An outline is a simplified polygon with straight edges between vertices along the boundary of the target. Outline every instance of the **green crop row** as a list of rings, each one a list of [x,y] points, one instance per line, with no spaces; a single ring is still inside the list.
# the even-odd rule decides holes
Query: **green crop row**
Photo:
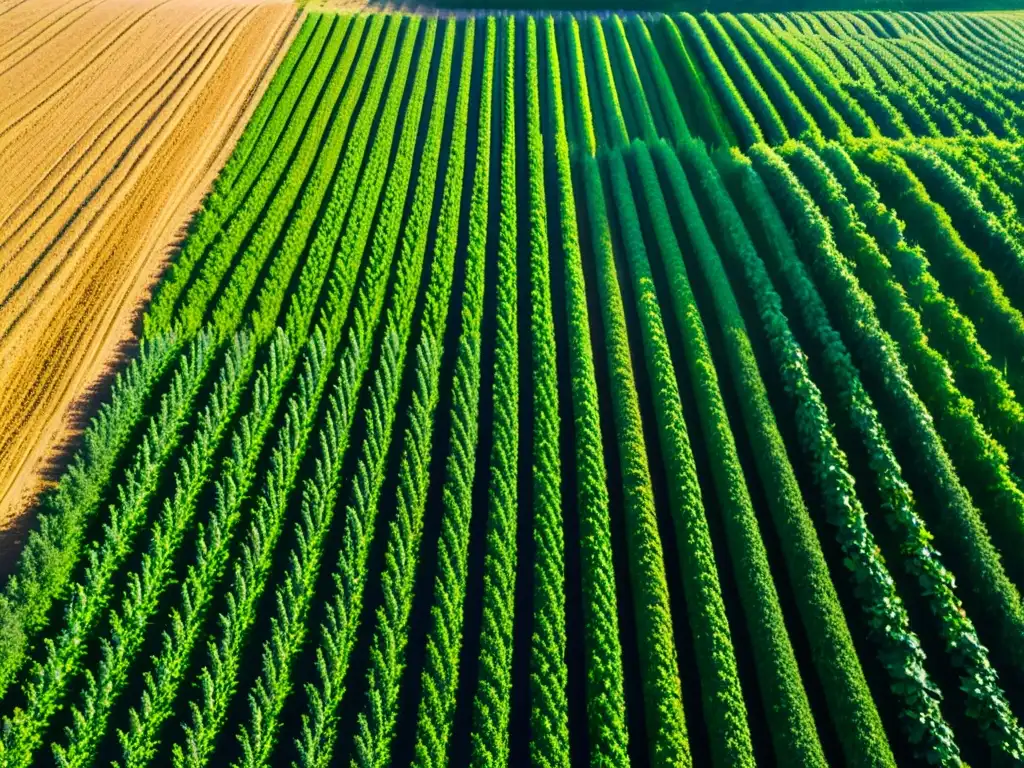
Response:
[[[706,60],[717,60],[718,66],[709,73],[714,81],[724,81],[727,77],[738,92],[736,98],[742,97],[747,109],[755,116],[759,130],[770,143],[780,143],[790,136],[779,110],[783,106],[774,104],[764,85],[756,76],[716,16],[702,16],[700,21],[689,14],[682,14],[679,18],[684,30],[691,38]],[[719,89],[727,91],[732,90],[723,84]],[[801,127],[810,128],[805,119]],[[737,131],[744,133],[738,126]]]
[[[565,115],[562,107],[564,95],[556,42],[556,28],[553,18],[546,19],[549,93],[553,127],[554,158],[558,184],[558,206],[562,248],[564,255],[564,276],[576,467],[577,505],[580,520],[586,678],[588,730],[594,763],[609,766],[628,766],[626,715],[621,644],[619,633],[607,475],[602,442],[597,386],[590,324]]]
[[[493,433],[489,462],[488,494],[483,581],[483,610],[478,664],[479,674],[474,694],[471,739],[471,762],[477,765],[505,765],[509,759],[509,721],[511,710],[513,627],[517,557],[519,422],[519,362],[517,245],[516,126],[515,20],[511,16],[503,22],[503,48],[498,67],[503,67],[501,95],[500,191],[497,239],[493,400]]]
[[[694,234],[702,270],[713,287],[717,318],[728,340],[728,358],[739,392],[748,434],[758,460],[761,479],[772,501],[772,516],[783,545],[783,553],[812,649],[815,667],[822,682],[831,717],[848,763],[859,765],[895,765],[894,760],[864,674],[811,518],[805,505],[754,356],[752,345],[719,253],[709,239],[695,204],[689,201],[683,171],[669,154],[664,160],[690,231]],[[745,264],[755,264],[760,258],[744,223],[709,155],[700,146],[686,145],[680,148],[687,171],[691,172],[713,222],[718,225],[722,253]]]
[[[560,424],[556,341],[552,302],[544,150],[542,134],[537,31],[536,21],[531,16],[526,23],[525,60],[526,82],[526,137],[529,175],[530,287],[530,324],[533,427],[532,462],[534,470],[533,489],[534,531],[534,582],[533,599],[534,629],[531,647],[531,759],[536,765],[569,767],[570,761],[568,746],[568,720],[565,607],[565,545],[561,490]]]
[[[255,463],[260,454],[285,383],[290,377],[297,359],[285,335],[279,329],[270,347],[268,360],[255,380],[252,409],[242,420],[233,438],[231,455],[226,459],[222,477],[217,482],[217,504],[195,563],[189,570],[183,588],[181,610],[175,613],[171,632],[165,633],[163,647],[152,674],[147,676],[141,704],[131,713],[130,730],[120,736],[127,765],[146,765],[155,755],[161,724],[168,717],[186,666],[204,625],[205,610],[223,573],[229,548],[247,491],[254,478]],[[339,290],[337,280],[324,309],[326,323],[318,327],[310,339],[304,368],[306,381],[316,381],[321,392],[326,380],[326,371],[321,363],[337,345],[351,287]],[[382,25],[374,22],[368,38],[374,40]],[[308,262],[302,273],[305,278],[311,268]],[[322,375],[313,376],[312,370],[321,371]],[[311,317],[310,307],[305,315]]]
[[[311,15],[302,26],[252,119],[249,126],[264,122],[258,132],[247,127],[206,203],[190,227],[190,233],[180,252],[156,290],[144,321],[145,336],[150,337],[167,332],[172,326],[174,309],[182,293],[188,286],[194,269],[210,246],[217,240],[223,226],[248,193],[257,174],[262,173],[279,136],[291,118],[293,109],[319,56],[334,21],[330,16]],[[255,140],[256,144],[243,158],[244,144]],[[272,103],[273,109],[265,114]]]
[[[600,168],[595,158],[584,157],[581,175],[594,258],[596,262],[605,347],[607,356],[618,453],[622,474],[628,558],[640,654],[640,672],[644,693],[645,722],[652,763],[658,766],[689,766],[692,762],[687,735],[662,543],[657,520],[646,446],[640,416],[640,408],[626,329],[624,309],[616,272],[611,231]]]
[[[452,279],[454,237],[459,217],[452,209],[452,188],[461,189],[463,163],[450,157],[440,216],[445,217],[446,236],[438,237],[425,300],[422,330],[416,349],[415,388],[409,408],[411,426],[405,438],[398,482],[397,516],[390,526],[382,584],[385,602],[377,611],[365,705],[360,713],[354,749],[358,765],[381,766],[390,764],[390,744],[395,720],[405,638],[426,488],[426,459],[412,441],[430,434],[430,404],[435,404],[441,336]],[[427,130],[417,185],[402,240],[394,299],[384,332],[399,337],[395,363],[401,371],[412,323],[411,309],[422,271],[435,195],[437,170],[448,98],[456,28],[448,21],[436,77],[434,103]],[[371,462],[373,455],[368,449],[359,460],[360,471],[374,471],[374,484],[359,491],[355,499],[357,506],[346,509],[350,530],[373,531],[375,508],[380,498],[386,452],[377,454],[375,467]],[[388,414],[397,409],[400,374],[379,377],[368,419],[377,433],[366,445],[385,449],[394,421]],[[359,562],[353,562],[348,572],[335,571],[337,584],[336,605],[357,604]],[[456,112],[455,135],[465,134],[471,47],[466,47]],[[338,701],[310,688],[310,700],[329,702],[334,708],[311,708],[311,714],[322,710],[330,717],[338,717]],[[329,743],[326,748],[302,747],[302,754],[315,756],[314,764],[325,764],[332,752]],[[317,655],[326,658],[331,645],[324,643]],[[354,626],[358,613],[349,611]],[[337,679],[333,690],[341,688]]]
[[[821,135],[822,130],[810,110],[815,109],[828,121],[826,132],[838,135],[845,126],[834,110],[826,109],[821,96],[809,81],[805,73],[788,57],[766,55],[753,36],[730,13],[719,16],[702,15],[701,20],[710,25],[716,25],[723,42],[728,38],[739,54],[743,57],[774,107],[778,110],[791,136],[813,138]],[[775,60],[784,66],[793,83],[781,74],[776,67]],[[794,87],[799,88],[805,98],[812,102],[810,106],[806,105],[796,93]]]
[[[677,381],[628,174],[622,154],[614,151],[609,157],[609,175],[623,246],[623,259],[628,266],[639,317],[648,378],[650,382],[662,454],[665,461],[673,523],[680,557],[685,595],[698,665],[707,726],[717,737],[712,741],[713,759],[721,767],[755,764],[747,720],[747,713],[740,688],[733,645],[717,571],[711,539]]]
[[[307,229],[316,214],[325,186],[322,180],[330,175],[340,147],[339,131],[331,131],[336,135],[324,137],[329,127],[339,127],[341,123],[331,119],[358,50],[359,39],[345,39],[344,49],[339,51],[346,30],[338,29],[326,45],[325,54],[340,53],[340,57],[329,73],[294,153],[290,158],[281,158],[288,166],[261,213],[259,224],[249,234],[244,249],[235,253],[217,288],[216,304],[208,310],[207,291],[198,291],[195,297],[186,296],[180,315],[186,334],[204,317],[209,317],[219,338],[224,338],[239,326],[259,278],[265,274],[265,280],[272,283],[290,275],[303,249]],[[272,331],[273,325],[258,314],[254,329],[260,341]],[[196,284],[206,288],[216,285],[211,279]],[[363,24],[348,25],[361,32]],[[261,315],[266,312],[266,306],[260,306]],[[278,286],[278,297],[284,286]]]
[[[356,399],[354,391],[345,391],[354,379],[344,374],[331,400],[333,429],[322,429],[319,442],[322,449],[315,478],[304,483],[302,498],[302,516],[298,523],[288,571],[274,598],[278,610],[262,648],[263,674],[252,683],[247,698],[250,704],[250,724],[239,729],[238,738],[242,753],[238,765],[250,767],[272,765],[281,714],[292,689],[292,667],[308,631],[306,619],[312,603],[339,490],[338,467],[346,453]],[[399,213],[404,210],[412,167],[412,152],[424,105],[429,65],[433,55],[437,21],[427,21],[419,51],[419,66],[413,67],[412,52],[419,31],[416,24],[408,25],[395,74],[396,93],[401,94],[410,68],[416,72],[407,104],[398,150],[401,161],[393,167],[380,208],[380,218],[370,250],[371,260],[388,263],[392,260],[400,230]],[[405,349],[403,338],[400,344],[386,342],[375,379],[375,388],[360,467],[359,488],[365,487],[366,446],[387,449],[390,426],[386,421],[380,426],[380,380],[395,388],[400,385],[403,357],[395,351]],[[399,253],[392,304],[402,307],[418,285],[423,249],[414,247],[422,239],[413,234]],[[426,184],[432,195],[439,140],[427,144],[416,191]],[[432,135],[438,133],[437,123],[444,120],[447,89],[439,91],[431,119]],[[398,341],[402,326],[396,333],[394,312],[389,310],[384,326],[385,338]],[[392,133],[394,126],[385,115],[383,137]],[[345,357],[351,346],[343,352],[342,370],[353,371]],[[394,115],[395,98],[390,99],[387,114]],[[330,746],[325,744],[324,760],[329,756]],[[363,305],[357,304],[355,311],[357,318]],[[370,197],[369,204],[376,207],[376,198]],[[391,149],[385,140],[383,153]],[[372,533],[372,520],[366,527]]]
[[[277,615],[262,649],[263,673],[254,683],[247,698],[250,703],[250,722],[237,734],[243,756],[238,764],[247,768],[271,765],[281,713],[292,688],[292,667],[307,633],[306,619],[313,599],[337,496],[337,464],[344,458],[347,439],[343,437],[331,450],[325,450],[314,481],[307,481],[303,491],[303,514],[295,537],[297,542],[289,559],[291,566],[276,595]],[[409,295],[417,290],[425,245],[422,234],[426,224],[422,213],[412,218],[398,258],[392,303],[384,324],[385,346],[375,375],[371,407],[367,415],[368,430],[358,462],[356,502],[369,507],[357,510],[365,517],[362,527],[371,541],[379,492],[366,477],[380,476],[377,464],[389,445],[397,389],[401,384],[408,325],[400,309],[409,305]],[[398,241],[400,211],[404,210],[411,172],[411,155],[423,107],[438,22],[432,19],[426,23],[398,149],[403,163],[394,165],[380,210],[380,219],[370,253],[391,256]],[[433,195],[441,129],[447,104],[447,80],[450,66],[442,66],[438,76],[441,87],[437,92],[412,208],[426,194]],[[398,71],[401,81],[406,64],[404,48]],[[417,37],[415,25],[406,29],[407,40]],[[328,446],[332,438],[321,431],[320,445]],[[324,760],[330,755],[330,745],[324,745]],[[356,514],[350,506],[345,513],[347,519]],[[340,580],[352,580],[341,574]]]
[[[1018,764],[1024,757],[1020,704],[1024,519],[1024,305],[1024,181],[1020,136],[1024,134],[1024,25],[1011,14],[780,12],[760,6],[729,13],[430,16],[382,13],[296,15],[294,38],[146,312],[140,353],[116,381],[69,470],[42,498],[41,515],[0,597],[0,765],[269,766],[505,764],[516,759],[547,766],[842,764],[883,768],[914,759],[941,765]]]
[[[865,112],[834,84],[832,78],[822,71],[811,56],[802,55],[799,47],[791,54],[783,43],[773,37],[755,17],[744,15],[738,19],[730,15],[725,17],[731,28],[736,30],[745,29],[754,43],[761,47],[763,55],[771,59],[780,72],[784,72],[824,133],[832,138],[877,135],[877,129]]]
[[[683,356],[693,385],[702,435],[712,460],[713,481],[720,500],[721,515],[748,628],[753,640],[755,662],[778,761],[807,766],[826,764],[783,615],[767,556],[740,461],[700,313],[694,297],[667,201],[662,193],[652,155],[645,144],[635,142],[632,152],[638,168],[644,203],[650,214],[660,257],[667,274],[672,305],[683,342]],[[664,144],[657,149],[662,153],[672,151]]]
[[[197,430],[180,458],[174,493],[164,500],[160,517],[153,525],[149,549],[143,556],[139,569],[129,574],[120,610],[110,617],[110,636],[101,640],[103,658],[97,676],[88,676],[81,703],[72,708],[73,727],[68,731],[68,746],[54,746],[58,764],[69,767],[89,765],[105,732],[113,707],[126,686],[130,669],[146,637],[147,626],[155,617],[162,593],[172,584],[175,556],[196,514],[198,500],[213,466],[216,454],[240,403],[242,391],[251,374],[255,353],[248,334],[239,333],[227,351],[208,403],[197,419]],[[65,676],[63,682],[70,682],[71,676]]]
[[[923,596],[943,626],[947,649],[954,663],[964,669],[961,678],[965,690],[974,702],[967,712],[981,722],[986,736],[994,746],[1010,754],[1022,754],[1022,732],[996,679],[996,674],[967,614],[955,593],[953,575],[943,566],[940,554],[929,544],[930,534],[918,515],[908,486],[900,478],[894,457],[887,457],[889,476],[884,480],[879,461],[879,488],[886,494],[885,503],[892,513],[885,517],[900,537],[900,547],[907,570],[922,587]],[[864,265],[874,264],[882,280],[888,280],[883,259],[823,162],[809,148],[797,147],[784,152],[791,169],[798,172],[808,191],[827,214],[839,245],[851,260]],[[929,348],[915,313],[900,302],[901,293],[889,282],[873,292],[891,318],[890,323],[906,357],[912,361],[913,378],[928,376],[926,385],[917,388],[926,394],[946,387],[948,398],[955,401],[958,396],[941,357]],[[970,413],[969,404],[963,404],[953,412],[965,419]],[[865,438],[881,433],[881,427],[875,427]],[[928,404],[933,415],[939,409]],[[877,449],[881,455],[885,449],[884,445]]]
[[[160,402],[158,411],[151,417],[123,481],[119,486],[116,503],[112,504],[101,536],[85,555],[88,563],[84,576],[66,587],[69,592],[62,630],[53,638],[47,638],[45,658],[34,663],[22,685],[24,704],[4,718],[0,754],[7,766],[26,766],[31,764],[36,750],[42,745],[45,729],[66,695],[66,681],[79,670],[86,647],[82,639],[92,634],[112,595],[110,587],[118,570],[132,552],[135,539],[146,522],[149,500],[156,493],[162,468],[180,441],[185,424],[214,355],[214,345],[209,332],[198,335],[179,359],[174,376]]]
[[[188,285],[181,289],[177,307],[165,310],[168,317],[167,327],[178,328],[185,334],[193,333],[202,326],[210,301],[214,299],[242,246],[255,227],[264,231],[256,246],[263,254],[267,253],[284,221],[287,211],[280,212],[298,192],[299,181],[293,172],[291,184],[286,186],[286,194],[274,195],[280,179],[288,175],[292,153],[302,146],[307,162],[311,162],[317,143],[314,138],[301,142],[307,122],[313,114],[321,90],[328,81],[348,24],[340,21],[335,24],[324,42],[309,80],[302,89],[292,113],[279,117],[284,123],[281,135],[260,174],[231,215],[227,225],[205,251],[200,262],[191,270]],[[275,220],[265,225],[258,223],[260,215],[269,202],[272,206],[274,200],[278,200]],[[345,76],[342,72],[335,82],[338,89]]]
[[[783,212],[819,275],[828,268],[839,272],[836,249],[826,226],[798,182],[786,173],[774,154],[760,146],[750,150],[756,174],[740,171],[745,202],[757,214],[777,270],[791,291],[805,327],[822,353],[832,380],[830,385],[864,444],[885,505],[892,510],[912,508],[911,494],[887,439],[886,431],[839,334],[832,327],[825,304],[812,281],[808,269],[799,258],[781,216]],[[925,658],[889,571],[879,553],[861,503],[855,494],[845,457],[832,433],[822,430],[824,448],[817,448],[808,440],[808,452],[818,451],[819,480],[830,496],[830,517],[841,531],[840,540],[849,570],[854,571],[858,594],[880,648],[880,656],[891,679],[890,690],[900,698],[911,741],[940,764],[956,764],[960,759],[953,735],[938,707],[939,691],[924,668]],[[814,391],[814,398],[805,395],[805,402],[821,409],[820,424],[828,423],[820,393]],[[759,301],[780,301],[773,289],[768,299],[761,299],[768,276],[764,271],[755,290]],[[871,307],[860,301],[858,318],[870,318]],[[837,473],[824,470],[831,464],[842,469]],[[852,305],[859,297],[846,295]],[[787,343],[798,350],[791,336]],[[891,387],[895,374],[886,379]],[[799,391],[791,383],[790,392]]]
[[[639,41],[639,47],[648,64],[653,80],[651,102],[659,105],[670,140],[675,141],[689,140],[692,135],[682,110],[675,86],[647,25],[640,16],[633,16],[628,21],[629,27]],[[637,83],[635,87],[641,87]]]
[[[171,337],[161,336],[142,343],[136,359],[115,379],[109,400],[104,404],[83,434],[83,446],[74,458],[58,486],[43,499],[36,529],[30,533],[16,567],[0,597],[0,633],[5,649],[0,666],[0,694],[7,691],[22,668],[37,634],[45,628],[52,603],[66,594],[86,540],[86,531],[99,510],[105,490],[114,477],[118,463],[127,450],[151,393],[164,372],[174,361],[177,348]]]
[[[377,116],[386,83],[384,77],[372,77],[368,87],[364,86],[372,57],[362,56],[358,62],[340,106],[342,114],[336,120],[346,122],[351,118],[346,113],[351,112],[354,120],[345,145],[344,156],[337,167],[330,194],[320,213],[315,235],[306,248],[306,261],[297,284],[290,293],[290,299],[283,326],[290,340],[297,345],[305,338],[312,317],[327,284],[326,301],[331,302],[335,296],[347,305],[355,279],[350,270],[359,266],[356,258],[351,265],[335,258],[335,252],[340,241],[347,214],[356,195],[361,170],[373,137],[372,127]],[[375,15],[370,21],[364,43],[368,49],[376,49],[387,19]],[[379,67],[389,60],[378,53]],[[392,50],[391,43],[385,43],[384,51]],[[391,28],[399,25],[398,20],[389,22]],[[273,322],[268,316],[263,322]]]
[[[272,115],[279,105],[287,104],[287,100],[281,101],[297,65],[317,26],[325,21],[325,17],[319,14],[309,14],[304,19],[295,38],[289,46],[227,161],[215,181],[204,211],[208,208],[218,208],[217,197],[229,194],[236,185],[247,188],[266,160],[268,144],[263,139]]]
[[[161,727],[173,714],[173,707],[193,650],[199,642],[206,614],[227,567],[229,553],[244,502],[256,476],[256,464],[263,447],[263,439],[272,426],[275,411],[292,368],[293,354],[283,333],[278,332],[270,342],[266,360],[256,376],[251,397],[252,404],[233,432],[230,453],[224,460],[220,475],[216,482],[216,502],[207,524],[201,528],[195,560],[188,568],[182,584],[180,606],[171,609],[167,630],[163,631],[161,650],[145,673],[141,701],[129,711],[129,731],[119,733],[124,765],[128,768],[141,768],[150,764],[159,750]],[[319,337],[309,345],[313,360],[323,359],[323,338]]]
[[[481,78],[476,154],[469,214],[465,261],[465,279],[461,308],[461,326],[452,384],[451,443],[446,460],[438,564],[433,586],[431,625],[427,635],[413,764],[420,767],[446,765],[455,709],[464,621],[462,608],[467,588],[467,566],[479,427],[481,334],[485,284],[485,263],[487,254],[494,76],[498,35],[497,20],[487,19]]]
[[[291,490],[295,484],[334,357],[321,357],[320,350],[311,349],[301,373],[302,383],[289,400],[272,459],[272,471],[256,504],[244,568],[236,567],[234,589],[237,596],[228,600],[228,611],[220,616],[219,642],[210,644],[210,661],[199,673],[202,704],[191,703],[192,723],[184,728],[183,739],[173,746],[175,766],[195,768],[207,764],[227,716],[227,710],[237,687],[244,642],[257,618],[256,605],[265,588],[274,553],[274,545],[280,537]],[[369,354],[363,354],[360,361],[352,350],[367,347],[367,340],[352,333],[336,367],[337,382],[331,390],[330,406],[338,415],[333,421],[346,441],[355,405],[353,390],[366,372]],[[372,334],[383,302],[384,277],[390,270],[390,250],[382,254],[372,251],[353,313],[356,318],[366,318],[370,327],[364,334]],[[404,35],[395,73],[395,87],[391,92],[388,106],[395,119],[413,56],[418,23],[414,22]],[[388,63],[397,41],[400,23],[391,22],[381,61]],[[384,180],[378,170],[376,183],[369,179],[362,188],[374,203]],[[386,130],[375,144],[386,142],[386,148],[370,154],[387,155],[393,133]],[[375,78],[387,77],[386,64],[376,71]],[[355,231],[365,243],[367,225]],[[326,335],[332,342],[340,336],[340,329]]]
[[[850,156],[841,146],[827,145],[816,150],[843,187],[845,196],[854,205],[866,231],[874,240],[887,263],[856,261],[855,265],[864,284],[869,286],[868,271],[874,267],[885,278],[889,269],[909,302],[919,314],[922,326],[935,348],[946,358],[962,391],[971,398],[983,422],[1009,448],[1020,445],[1024,411],[1014,398],[1002,370],[996,367],[987,351],[980,344],[973,324],[941,290],[923,250],[908,243],[904,237],[903,225],[881,201],[877,188],[858,168]]]

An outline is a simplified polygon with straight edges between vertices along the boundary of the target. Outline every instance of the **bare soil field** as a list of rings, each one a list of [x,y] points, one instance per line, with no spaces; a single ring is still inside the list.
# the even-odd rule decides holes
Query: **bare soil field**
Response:
[[[15,548],[28,523],[23,514],[53,474],[53,465],[72,443],[88,412],[89,393],[101,387],[131,344],[142,307],[188,221],[232,147],[296,27],[296,7],[283,1],[237,0],[6,0],[0,3],[0,537],[0,549]]]

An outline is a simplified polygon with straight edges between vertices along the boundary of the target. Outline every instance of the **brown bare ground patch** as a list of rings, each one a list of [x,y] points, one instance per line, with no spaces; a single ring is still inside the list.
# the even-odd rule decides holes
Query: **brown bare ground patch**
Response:
[[[302,5],[307,12],[338,12],[357,13],[363,11],[379,12],[388,10],[387,5],[370,0],[310,0]]]
[[[0,571],[19,546],[31,517],[25,514],[44,487],[55,479],[113,372],[133,349],[139,315],[174,246],[237,139],[273,67],[297,28],[294,5],[270,0],[15,0],[0,4],[0,252]]]

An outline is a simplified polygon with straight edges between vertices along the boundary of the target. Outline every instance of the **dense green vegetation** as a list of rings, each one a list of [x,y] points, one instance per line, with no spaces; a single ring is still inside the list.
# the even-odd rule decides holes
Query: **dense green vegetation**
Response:
[[[1012,13],[801,12],[768,4],[752,13],[438,16],[309,13],[148,307],[139,355],[124,369],[57,487],[42,501],[38,523],[0,597],[0,766],[443,766],[448,765],[864,766],[1024,764],[1024,398],[1024,88],[1024,18]]]

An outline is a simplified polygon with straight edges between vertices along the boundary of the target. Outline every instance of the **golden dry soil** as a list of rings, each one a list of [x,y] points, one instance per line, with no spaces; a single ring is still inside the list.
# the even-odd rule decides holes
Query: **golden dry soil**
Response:
[[[86,417],[90,393],[101,386],[132,343],[139,313],[188,221],[232,147],[273,68],[297,26],[294,4],[262,0],[0,0],[0,532],[0,549],[16,545],[26,526],[24,512],[49,480]]]

